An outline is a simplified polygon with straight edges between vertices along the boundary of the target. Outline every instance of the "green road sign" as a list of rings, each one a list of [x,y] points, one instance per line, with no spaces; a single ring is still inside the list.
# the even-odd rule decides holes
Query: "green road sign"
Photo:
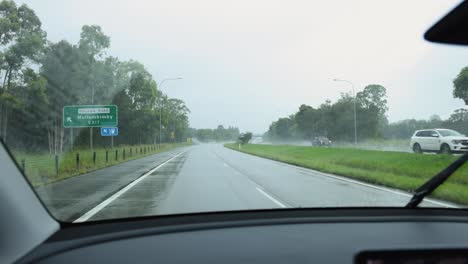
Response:
[[[63,126],[68,128],[77,127],[116,127],[118,123],[118,110],[116,105],[78,105],[74,106],[64,106],[63,111]]]

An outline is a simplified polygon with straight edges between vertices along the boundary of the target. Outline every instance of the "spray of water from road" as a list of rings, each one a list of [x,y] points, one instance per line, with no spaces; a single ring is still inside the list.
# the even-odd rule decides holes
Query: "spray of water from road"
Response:
[[[340,148],[352,148],[370,150],[383,151],[406,152],[411,152],[411,149],[409,145],[409,140],[404,140],[398,139],[396,140],[391,139],[387,140],[369,140],[355,144],[352,142],[347,142],[343,141],[339,142],[332,142],[332,145],[329,147]],[[312,146],[311,141],[261,141],[256,144],[264,144],[283,145],[306,146]]]

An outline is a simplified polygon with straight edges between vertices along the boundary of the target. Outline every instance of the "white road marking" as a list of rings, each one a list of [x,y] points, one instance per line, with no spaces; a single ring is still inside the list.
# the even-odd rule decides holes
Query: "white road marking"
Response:
[[[277,200],[260,188],[258,187],[255,188],[259,191],[259,192],[265,196],[273,202],[279,206],[283,208],[286,208],[287,206]]]
[[[225,162],[223,162],[224,166],[225,166],[233,170],[234,172],[234,173],[242,175],[249,181],[254,185],[257,190],[258,191],[272,201],[279,206],[283,208],[287,208],[288,206],[274,198],[263,189],[258,183],[254,181],[248,176],[244,175],[235,168],[234,168]]]
[[[293,165],[278,161],[273,160],[266,158],[243,152],[237,151],[238,152],[253,156],[262,159],[278,163],[278,164],[300,170],[310,174],[316,174],[327,177],[342,181],[359,185],[379,190],[399,195],[411,198],[413,195],[402,191],[398,191],[383,187],[378,186],[343,177],[326,173],[303,167]],[[425,201],[431,203],[443,206],[449,208],[462,208],[462,207],[447,203],[434,200],[430,198],[424,198],[423,202]]]
[[[351,183],[379,190],[388,192],[399,195],[404,196],[411,198],[413,195],[406,193],[374,185],[365,183],[359,181],[346,178],[326,173],[321,172],[306,168],[296,166],[276,161],[274,161],[282,165],[298,169],[311,174],[317,174],[334,179]],[[433,200],[433,199],[428,198],[424,198],[424,201],[450,208],[461,208],[461,207],[446,203]]]
[[[123,188],[99,204],[89,211],[87,212],[77,219],[72,222],[74,223],[78,223],[86,221],[92,217],[108,205],[130,189],[144,179],[166,164],[180,155],[186,152],[187,151],[183,151],[172,157],[166,161],[162,163],[156,167],[152,169],[140,177],[133,181]]]
[[[317,174],[322,176],[327,177],[346,182],[363,186],[383,191],[403,196],[411,198],[414,195],[400,191],[394,190],[387,188],[378,186],[343,177],[322,172],[302,167],[289,164],[282,162],[269,159],[254,155],[253,156],[262,159],[278,163],[278,164],[300,170],[310,174]],[[424,201],[435,204],[443,206],[449,208],[462,208],[462,207],[447,203],[434,200],[430,198],[424,198],[423,202]],[[272,197],[267,193],[260,188],[256,187],[259,192],[268,197],[268,198],[282,207],[288,207],[283,204]],[[248,177],[247,177],[251,182],[258,186],[258,184]],[[242,174],[239,172],[233,168],[237,173]],[[227,166],[232,168],[230,165]],[[248,154],[247,152],[243,154]],[[227,165],[226,163],[223,164]]]

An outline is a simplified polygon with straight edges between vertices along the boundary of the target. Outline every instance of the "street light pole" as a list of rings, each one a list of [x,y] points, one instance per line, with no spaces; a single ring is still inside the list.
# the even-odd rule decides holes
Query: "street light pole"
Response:
[[[90,136],[90,149],[93,150],[93,127],[91,127],[89,128]],[[92,92],[91,105],[94,105],[94,100],[95,92],[94,81],[92,84]]]
[[[354,85],[351,81],[339,79],[333,79],[333,81],[337,81],[345,82],[351,85],[353,94],[353,100],[354,118],[354,144],[357,144],[357,122],[356,105],[356,95]]]
[[[160,102],[160,106],[159,131],[159,148],[161,148],[162,136],[162,102],[162,98],[161,96]],[[157,87],[161,92],[162,95],[162,85],[167,81],[181,80],[182,78],[178,77],[180,78],[168,78],[164,79],[161,81],[156,83]]]

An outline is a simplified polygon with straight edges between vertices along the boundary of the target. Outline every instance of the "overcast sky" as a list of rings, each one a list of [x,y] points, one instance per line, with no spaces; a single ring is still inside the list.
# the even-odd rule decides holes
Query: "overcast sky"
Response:
[[[215,128],[218,124],[238,126],[242,131],[264,132],[273,120],[296,112],[301,103],[316,107],[327,99],[336,100],[341,93],[351,90],[349,84],[333,82],[332,78],[342,78],[353,82],[358,91],[368,84],[376,83],[386,86],[389,99],[389,120],[394,121],[410,118],[426,118],[435,113],[446,119],[455,109],[464,107],[462,101],[452,97],[452,81],[462,67],[468,66],[468,48],[433,44],[424,41],[422,37],[425,30],[459,2],[446,0],[392,1],[362,1],[230,0],[168,0],[164,1],[144,0],[81,0],[77,1],[57,0],[29,0],[24,2],[34,9],[41,20],[50,40],[55,42],[64,39],[76,44],[82,25],[97,24],[111,37],[111,47],[107,53],[123,60],[135,59],[143,63],[157,80],[173,77],[183,77],[180,81],[166,82],[162,90],[170,96],[183,99],[191,109],[190,122],[194,128]]]

